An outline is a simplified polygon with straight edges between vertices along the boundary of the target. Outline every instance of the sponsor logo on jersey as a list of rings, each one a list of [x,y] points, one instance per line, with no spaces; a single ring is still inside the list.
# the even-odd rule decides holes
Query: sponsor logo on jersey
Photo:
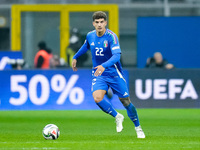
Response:
[[[93,43],[92,41],[91,46],[94,46],[94,42]]]
[[[107,48],[108,46],[108,41],[106,39],[104,42],[104,47]]]

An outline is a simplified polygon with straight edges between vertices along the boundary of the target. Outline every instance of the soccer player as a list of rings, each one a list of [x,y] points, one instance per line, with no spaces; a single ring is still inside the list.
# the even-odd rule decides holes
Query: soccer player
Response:
[[[121,67],[120,59],[121,51],[117,36],[110,30],[106,28],[107,23],[107,19],[106,12],[98,11],[93,13],[93,25],[95,29],[87,34],[85,42],[79,50],[74,56],[72,62],[72,67],[73,71],[78,71],[76,66],[77,62],[77,58],[79,57],[90,49],[91,50],[93,66],[92,75],[93,76],[92,83],[92,91],[93,97],[96,103],[104,112],[109,114],[114,117],[115,117],[116,121],[116,131],[121,132],[123,128],[123,124],[124,116],[116,111],[110,103],[104,99],[104,95],[105,95],[109,87],[113,90],[113,91],[119,98],[123,105],[126,109],[129,117],[135,125],[135,129],[137,134],[137,138],[145,138],[145,135],[140,125],[136,109],[131,102],[129,97],[129,93],[126,82],[123,76],[122,65]]]

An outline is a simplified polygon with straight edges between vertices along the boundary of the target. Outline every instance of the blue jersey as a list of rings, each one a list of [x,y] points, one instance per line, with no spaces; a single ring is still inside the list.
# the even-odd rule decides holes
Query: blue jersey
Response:
[[[95,70],[93,69],[92,91],[93,92],[97,90],[103,90],[107,91],[110,86],[113,91],[113,93],[117,94],[120,98],[127,97],[129,96],[128,87],[127,87],[125,79],[123,77],[122,67],[120,61],[120,57],[121,51],[117,36],[111,30],[107,29],[103,36],[99,37],[96,34],[96,30],[92,31],[88,33],[84,44],[83,45],[75,55],[73,58],[76,59],[90,49],[91,51],[92,56],[93,68],[99,65],[102,65],[105,69],[101,76],[94,76],[94,74]]]
[[[80,49],[78,53],[72,58],[76,59],[77,58],[88,50],[90,49],[91,50],[93,66],[94,67],[101,65],[109,60],[113,55],[118,53],[121,54],[121,51],[117,36],[116,35],[115,33],[108,29],[106,29],[106,31],[103,36],[99,37],[97,36],[96,31],[97,30],[94,30],[88,33],[84,44],[83,45]],[[110,66],[105,68],[105,70],[102,75],[103,76],[122,76],[123,72],[122,71],[122,67],[119,59],[118,61],[113,64]],[[93,72],[95,71],[94,69]]]

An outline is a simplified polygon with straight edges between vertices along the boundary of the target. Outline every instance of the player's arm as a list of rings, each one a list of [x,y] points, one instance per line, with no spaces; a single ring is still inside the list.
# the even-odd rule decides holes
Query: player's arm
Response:
[[[72,61],[72,67],[73,71],[77,71],[77,66],[76,68],[77,61],[78,60],[74,59]]]
[[[121,53],[114,53],[116,54],[112,54],[114,55],[107,61],[102,64],[103,67],[106,68],[110,67],[119,61],[120,61],[120,59]]]
[[[87,39],[85,42],[79,50],[73,57],[72,63],[72,67],[73,71],[77,71],[77,67],[76,66],[77,62],[77,58],[84,54],[85,53],[86,53],[89,48],[88,49],[88,44]]]
[[[86,40],[85,42],[75,55],[74,54],[73,59],[76,59],[82,55],[87,52],[88,48],[88,44]]]
[[[109,32],[111,33],[109,34],[113,36],[110,36],[108,41],[109,43],[112,54],[112,57],[101,65],[105,68],[106,68],[110,67],[116,63],[116,62],[120,61],[121,53],[121,51],[118,39],[116,35],[116,34],[113,33],[113,32]]]
[[[114,55],[108,60],[102,64],[94,68],[96,69],[98,70],[96,70],[94,75],[96,76],[100,76],[104,71],[105,69],[113,65],[120,60],[121,53],[114,53],[116,54],[112,54]]]

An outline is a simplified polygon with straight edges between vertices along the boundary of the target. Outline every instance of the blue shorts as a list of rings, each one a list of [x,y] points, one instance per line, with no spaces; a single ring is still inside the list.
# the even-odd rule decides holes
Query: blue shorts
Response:
[[[97,90],[103,90],[108,91],[109,87],[111,88],[114,94],[118,95],[118,97],[122,98],[129,97],[129,93],[126,81],[124,78],[120,78],[119,76],[112,77],[106,76],[99,76],[97,77],[93,76],[92,85],[92,92],[96,91]]]

